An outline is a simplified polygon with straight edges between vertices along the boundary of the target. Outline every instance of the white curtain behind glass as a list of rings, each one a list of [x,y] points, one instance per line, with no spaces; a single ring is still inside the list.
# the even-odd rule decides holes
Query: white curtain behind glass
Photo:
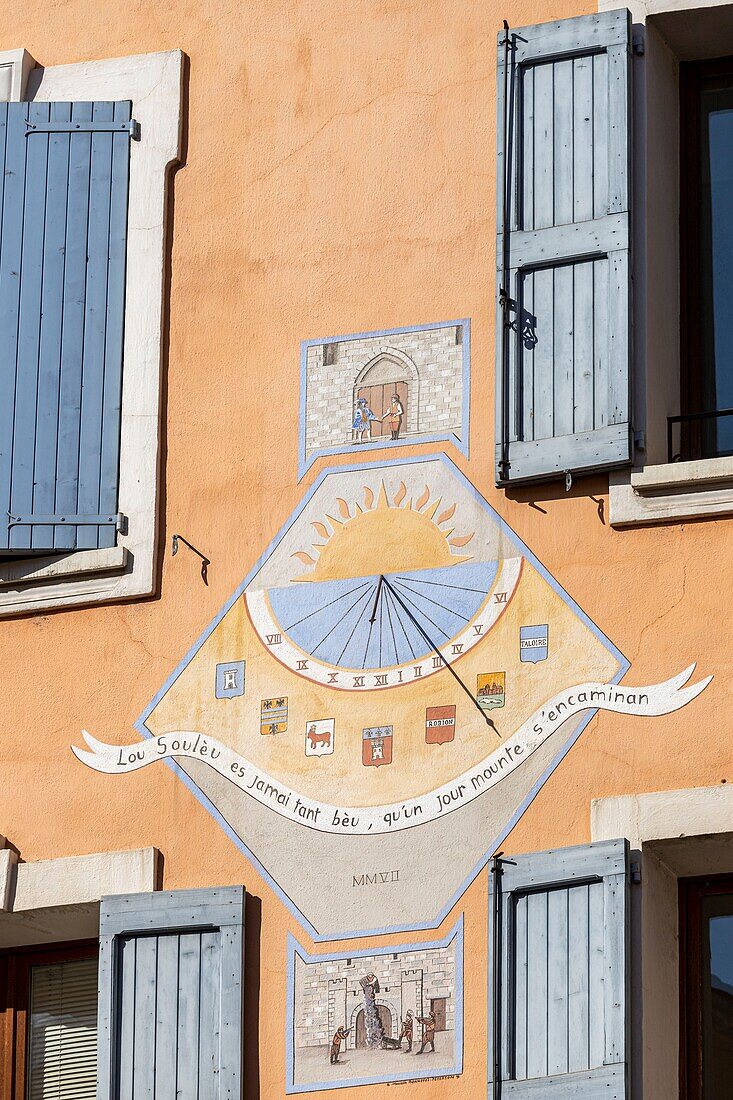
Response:
[[[97,1059],[96,1045],[97,1031],[97,958],[34,967],[32,971],[29,1040],[27,1100],[95,1100]]]

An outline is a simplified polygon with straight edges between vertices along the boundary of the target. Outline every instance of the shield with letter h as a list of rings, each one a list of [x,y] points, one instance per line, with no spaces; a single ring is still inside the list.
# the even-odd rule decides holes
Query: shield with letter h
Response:
[[[393,726],[380,726],[382,727],[367,728],[363,730],[362,752],[362,763],[366,766],[378,766],[392,763],[393,731]]]

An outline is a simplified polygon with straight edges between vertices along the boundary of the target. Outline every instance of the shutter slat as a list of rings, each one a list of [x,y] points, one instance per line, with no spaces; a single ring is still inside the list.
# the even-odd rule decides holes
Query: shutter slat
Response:
[[[0,552],[17,554],[114,546],[117,535],[117,511],[130,141],[131,103],[15,103],[1,106],[0,135],[3,176],[0,211],[0,380],[6,400],[0,413]]]
[[[589,975],[588,970],[589,944],[588,933],[589,927],[588,886],[581,886],[568,892],[568,925],[576,949],[569,954],[568,979],[568,1072],[580,1071],[589,1064]]]
[[[81,410],[84,321],[86,294],[86,266],[91,158],[91,133],[70,133],[69,189],[67,199],[67,226],[63,296],[63,318],[60,373],[60,397],[55,511],[59,514],[77,512],[79,445]],[[56,549],[73,549],[76,541],[76,529],[55,525],[54,544]],[[72,106],[72,121],[86,122],[91,120],[93,104],[79,103]],[[37,140],[34,135],[27,140]]]
[[[100,467],[100,487],[99,508],[102,513],[117,511],[120,450],[124,324],[124,309],[108,309],[105,339],[105,373],[102,415],[102,433]],[[112,139],[108,290],[108,302],[124,302],[125,289],[128,221],[127,217],[129,178],[129,141],[127,133],[114,133]],[[99,528],[99,548],[115,546],[116,535],[114,528],[108,526]],[[115,121],[129,121],[131,116],[130,105],[126,103],[116,103],[114,115]]]
[[[108,283],[112,152],[112,133],[96,132],[91,134],[89,209],[82,376],[82,393],[78,469],[77,511],[85,515],[99,512],[99,496],[105,356],[107,287]],[[86,525],[77,529],[77,549],[97,548],[98,543],[98,527]],[[113,122],[113,103],[95,103],[92,116],[94,122]]]
[[[119,943],[119,975],[115,991],[120,997],[119,1017],[112,1021],[107,1021],[107,1030],[103,1035],[100,1031],[99,1067],[106,1068],[109,1058],[108,1051],[113,1040],[110,1033],[113,1026],[117,1028],[116,1038],[119,1043],[119,1096],[133,1097],[133,1075],[134,1069],[136,1005],[137,939],[133,938],[126,939],[122,938]],[[108,997],[110,994],[111,976],[108,971],[115,963],[100,952],[101,988],[106,980]]]
[[[176,1000],[175,1006],[171,1007],[166,996],[157,999],[154,1030],[155,1062],[153,1070],[154,1076],[154,1095],[157,1100],[176,1100],[177,1092],[177,1052],[178,1016],[180,1008],[180,995]],[[179,958],[180,936],[160,936],[158,940],[158,949],[156,987],[163,990],[176,990],[180,989],[179,976]]]
[[[131,1100],[153,1100],[155,1085],[156,1045],[156,1014],[158,938],[151,935],[137,939],[135,982],[136,999],[135,1006],[132,1089]]]
[[[605,1097],[609,1100],[626,1100],[628,1032],[627,996],[628,886],[626,841],[611,842],[511,858],[501,878],[501,959],[489,958],[492,981],[498,967],[501,993],[501,1094],[518,1100]],[[489,1063],[493,1070],[497,1052],[491,1049]],[[493,913],[495,884],[490,884]],[[488,1033],[493,1037],[493,1019]]]
[[[49,134],[49,138],[44,255],[45,267],[43,285],[37,417],[35,443],[35,469],[32,511],[40,515],[54,513],[59,410],[60,358],[62,326],[68,179],[69,169],[69,140],[67,135]],[[32,529],[32,548],[37,549],[52,548],[54,531],[52,525],[39,525]],[[67,103],[51,104],[51,119],[69,121],[71,114],[71,105]]]
[[[179,951],[180,961],[179,968],[180,992],[178,1009],[177,1040],[175,1047],[177,1081],[184,1082],[192,1095],[197,1096],[199,1089],[199,1061],[198,1057],[200,1020],[197,992],[200,981],[201,953],[201,938],[197,935],[181,935]]]
[[[514,1051],[514,1067],[516,1076],[522,1079],[527,1077],[528,1022],[527,1018],[528,986],[527,921],[528,914],[527,896],[517,899],[515,914],[515,986],[516,992],[514,1002],[515,1012],[513,1024],[515,1038]]]
[[[11,479],[10,510],[15,516],[25,510],[33,495],[34,449],[25,442],[34,440],[38,386],[40,321],[43,274],[43,248],[47,181],[48,137],[40,134],[34,143],[25,142],[25,188],[21,228],[22,240],[15,394],[14,439]],[[30,549],[30,529],[15,527],[10,531],[10,545],[13,550]],[[31,120],[46,121],[49,116],[48,104],[26,104],[26,110]]]
[[[5,398],[0,403],[0,546],[8,548],[10,530],[8,522],[12,476],[17,358],[17,338],[19,317],[23,214],[25,187],[25,124],[20,112],[12,110],[13,104],[0,105],[1,116],[6,120],[3,146],[4,154],[2,173],[4,184],[2,212],[2,236],[0,240],[0,389]]]
[[[507,117],[502,107],[505,70],[503,35],[499,39],[499,102],[497,258],[498,281],[512,301],[506,319],[514,327],[507,337],[501,309],[497,329],[497,484],[553,477],[566,471],[586,473],[630,462],[630,216],[629,185],[630,129],[629,96],[630,18],[626,11],[613,11],[510,31]]]
[[[568,1073],[568,995],[569,961],[571,953],[568,938],[568,911],[570,890],[554,890],[547,895],[548,913],[548,977],[547,1000],[548,1035],[548,1054],[546,1071],[548,1075]]]

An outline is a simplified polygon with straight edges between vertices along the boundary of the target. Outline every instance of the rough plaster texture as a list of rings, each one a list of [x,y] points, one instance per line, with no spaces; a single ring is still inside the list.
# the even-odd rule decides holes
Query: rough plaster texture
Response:
[[[494,255],[495,36],[505,16],[513,26],[592,11],[591,3],[496,3],[378,0],[282,0],[98,4],[91,0],[27,1],[3,8],[0,50],[25,46],[44,67],[179,48],[189,56],[184,107],[185,163],[174,179],[174,205],[169,214],[170,282],[165,370],[161,547],[178,531],[212,560],[205,586],[198,559],[184,548],[175,558],[160,554],[161,598],[8,620],[0,626],[0,827],[28,861],[153,844],[165,854],[165,888],[245,883],[257,902],[248,906],[250,963],[246,982],[248,1095],[282,1100],[285,1077],[285,943],[288,930],[308,939],[268,886],[172,772],[160,766],[115,781],[82,768],[68,750],[83,726],[106,741],[130,742],[133,722],[296,505],[299,342],[316,334],[372,331],[463,315],[472,319],[471,460],[457,459],[484,494],[633,663],[626,681],[641,684],[665,678],[694,660],[715,681],[687,712],[648,720],[601,714],[546,785],[504,846],[509,853],[588,841],[590,798],[733,782],[729,690],[733,661],[726,594],[733,585],[729,519],[613,531],[608,524],[607,482],[600,478],[503,494],[492,479],[494,291],[487,257]],[[486,872],[470,886],[436,938],[465,911],[465,1011],[472,1030],[461,1078],[401,1085],[403,1100],[459,1100],[486,1095]]]

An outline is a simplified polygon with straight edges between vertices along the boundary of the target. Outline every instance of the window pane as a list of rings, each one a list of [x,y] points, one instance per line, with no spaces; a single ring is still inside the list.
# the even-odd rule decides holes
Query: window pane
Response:
[[[31,995],[29,1032],[27,1100],[95,1100],[97,1057],[96,1047],[97,1027],[97,958],[33,967],[31,973]]]
[[[731,303],[733,299],[733,80],[729,77],[715,77],[702,81],[700,105],[701,145],[699,230],[700,234],[701,359],[702,369],[701,388],[704,412],[733,408],[733,327],[730,321]],[[733,453],[733,416],[704,422],[702,434],[704,453],[707,457]]]
[[[733,1078],[733,896],[727,895],[702,897],[702,1040],[703,1100],[726,1100],[730,1097]]]

